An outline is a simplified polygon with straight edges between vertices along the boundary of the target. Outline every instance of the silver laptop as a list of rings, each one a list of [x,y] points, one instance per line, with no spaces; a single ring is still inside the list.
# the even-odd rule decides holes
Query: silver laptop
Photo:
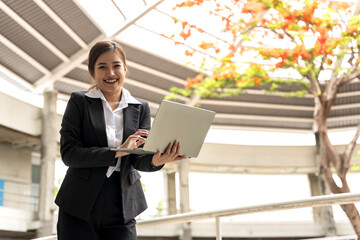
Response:
[[[215,116],[215,112],[201,108],[193,107],[186,105],[166,100],[163,100],[158,109],[153,124],[143,148],[113,148],[110,150],[117,151],[126,152],[134,154],[153,154],[159,151],[163,153],[171,141],[178,140],[180,143],[180,155],[184,155],[188,157],[197,157],[203,144],[205,138]]]

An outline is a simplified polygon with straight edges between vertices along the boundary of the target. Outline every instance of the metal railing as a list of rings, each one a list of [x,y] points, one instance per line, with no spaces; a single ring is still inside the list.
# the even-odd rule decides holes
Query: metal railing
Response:
[[[346,204],[360,202],[360,193],[342,193],[344,194],[328,195],[318,196],[290,201],[279,202],[257,205],[225,209],[210,211],[186,213],[179,214],[161,217],[145,220],[140,220],[137,224],[138,228],[152,227],[158,225],[174,224],[204,220],[216,218],[216,240],[222,240],[221,231],[221,224],[220,217],[227,217],[255,213],[276,211],[312,207],[330,206],[336,204]],[[50,236],[48,237],[35,239],[38,240],[57,240],[56,236]]]
[[[336,236],[332,237],[316,238],[311,238],[311,240],[356,240],[358,239],[356,235],[349,235],[347,236]],[[301,239],[304,240],[309,240],[307,239]]]

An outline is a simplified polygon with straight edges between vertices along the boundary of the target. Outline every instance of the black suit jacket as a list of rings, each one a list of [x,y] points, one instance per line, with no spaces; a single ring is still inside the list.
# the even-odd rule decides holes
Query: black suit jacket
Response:
[[[115,152],[110,150],[107,144],[107,140],[104,114],[101,99],[95,98],[90,98],[84,95],[87,92],[76,92],[72,93],[63,117],[61,128],[60,150],[63,162],[69,167],[55,200],[55,203],[65,212],[83,219],[89,219],[93,206],[105,179],[108,166],[116,166]],[[147,206],[140,180],[140,173],[136,170],[147,171],[156,171],[162,168],[160,166],[155,168],[151,166],[152,155],[129,155],[121,158],[120,174],[121,190],[122,204],[124,219],[125,223],[132,219],[145,210]],[[150,110],[147,102],[137,99],[142,104],[131,104],[123,110],[124,118],[124,132],[123,137],[124,141],[139,129],[150,129]]]

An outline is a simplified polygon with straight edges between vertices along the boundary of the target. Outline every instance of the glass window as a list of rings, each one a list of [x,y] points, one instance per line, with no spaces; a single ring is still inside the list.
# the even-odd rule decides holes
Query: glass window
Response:
[[[4,189],[5,181],[0,179],[0,206],[3,206],[4,194]]]

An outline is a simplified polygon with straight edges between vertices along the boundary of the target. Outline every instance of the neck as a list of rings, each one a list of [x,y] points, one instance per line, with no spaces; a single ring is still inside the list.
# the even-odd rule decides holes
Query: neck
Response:
[[[120,90],[120,92],[115,94],[113,93],[110,94],[104,93],[103,94],[106,100],[110,103],[119,103],[121,99],[122,95],[122,90]]]

